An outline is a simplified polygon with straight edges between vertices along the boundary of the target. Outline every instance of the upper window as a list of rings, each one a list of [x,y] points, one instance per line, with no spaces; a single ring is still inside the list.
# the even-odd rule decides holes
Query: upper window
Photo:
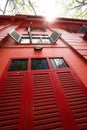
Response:
[[[30,42],[29,36],[28,35],[24,35],[22,36],[14,29],[12,29],[8,34],[18,43],[25,44],[29,44]]]
[[[28,60],[26,59],[13,59],[11,63],[8,71],[20,71],[27,70]]]
[[[70,24],[69,26],[68,24],[66,30],[69,32],[74,33],[78,33],[80,28],[80,26],[75,24]]]
[[[48,44],[52,44],[56,43],[56,42],[61,35],[62,34],[57,31],[55,29],[51,34],[50,36],[46,35],[31,35],[30,31],[29,33],[31,40],[32,43],[36,43],[37,45],[37,43]]]
[[[26,37],[21,37],[21,39],[20,43],[23,44],[29,44],[30,43],[30,39],[29,36],[24,36]]]
[[[18,43],[25,44],[31,44],[29,43],[34,44],[52,44],[56,43],[56,42],[60,36],[62,34],[57,31],[55,29],[51,34],[50,36],[46,35],[47,34],[43,35],[45,34],[41,35],[38,34],[34,35],[36,34],[31,34],[31,31],[29,27],[28,29],[28,35],[26,36],[21,36],[15,29],[11,30],[8,34]]]
[[[48,35],[32,35],[32,44],[50,44],[51,42],[51,41]]]
[[[50,61],[53,68],[68,68],[68,66],[64,60],[63,58],[50,58]]]
[[[34,70],[47,69],[48,69],[48,67],[47,60],[44,58],[40,58],[42,59],[32,59],[31,62],[31,69]]]
[[[80,33],[86,33],[87,31],[87,26],[82,26],[80,30]]]

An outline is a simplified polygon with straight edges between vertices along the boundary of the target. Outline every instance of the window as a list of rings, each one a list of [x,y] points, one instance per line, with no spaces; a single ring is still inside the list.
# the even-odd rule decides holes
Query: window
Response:
[[[38,43],[43,44],[50,44],[51,42],[49,37],[47,36],[49,35],[33,35],[32,38],[32,44],[40,44]]]
[[[45,34],[46,35],[42,34],[44,35],[36,34],[38,35],[33,34],[35,35],[31,34],[31,29],[29,26],[28,31],[28,33],[30,37],[31,41],[31,43],[36,44],[40,43],[41,44],[51,44],[56,43],[56,42],[61,35],[61,33],[56,30],[53,31],[50,36],[49,36]]]
[[[17,43],[26,44],[32,43],[33,44],[52,44],[56,43],[56,42],[61,35],[62,34],[57,31],[55,29],[50,36],[46,35],[43,34],[43,35],[36,34],[38,35],[33,34],[35,35],[31,34],[31,30],[32,29],[28,28],[28,35],[26,36],[22,36],[14,29],[12,30],[8,33],[10,37],[14,39]]]
[[[32,43],[38,43],[47,44],[51,44],[56,43],[56,42],[61,35],[62,34],[57,31],[55,29],[50,36],[46,35],[35,35],[37,36],[32,35]]]
[[[14,29],[13,29],[7,34],[10,34],[8,35],[12,37],[10,38],[13,38],[17,43],[26,44],[28,43],[29,45],[30,41],[29,36],[27,35],[22,36]]]
[[[75,24],[70,24],[69,26],[68,24],[66,30],[69,32],[74,33],[78,33],[80,28],[80,26]]]
[[[87,26],[82,26],[80,30],[80,33],[86,33],[87,31]]]
[[[51,43],[51,40],[49,36],[47,35],[45,35],[41,38],[42,42],[42,43],[49,44]]]
[[[48,65],[46,59],[44,58],[40,58],[42,59],[32,59],[31,62],[31,70],[37,70],[44,69],[48,69]]]
[[[41,45],[41,40],[40,36],[33,36],[32,39],[32,44],[36,44],[40,43]]]
[[[21,37],[21,44],[29,44],[30,42],[30,38],[25,36],[26,37]]]
[[[64,60],[63,58],[50,58],[50,61],[53,68],[68,68],[68,66]]]
[[[24,71],[22,70],[27,70],[28,60],[26,59],[13,59],[11,63],[8,71],[22,71],[20,70]]]
[[[28,66],[28,59],[13,59],[11,62],[10,66],[9,67],[8,71],[22,71],[27,70]],[[47,59],[45,58],[32,58],[31,61],[31,70],[38,70],[49,69]],[[58,69],[63,68],[68,68],[68,66],[66,62],[65,62],[63,58],[49,58],[49,60],[51,64],[53,69],[60,68]]]

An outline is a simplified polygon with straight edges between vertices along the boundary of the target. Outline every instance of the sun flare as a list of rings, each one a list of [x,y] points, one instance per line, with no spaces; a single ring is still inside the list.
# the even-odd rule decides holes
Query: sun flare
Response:
[[[55,0],[41,0],[41,2],[39,1],[38,5],[41,10],[43,10],[44,14],[44,18],[45,16],[48,21],[53,21],[56,17],[60,16],[60,14],[62,11],[60,5],[59,7],[57,3],[57,6],[54,1]]]

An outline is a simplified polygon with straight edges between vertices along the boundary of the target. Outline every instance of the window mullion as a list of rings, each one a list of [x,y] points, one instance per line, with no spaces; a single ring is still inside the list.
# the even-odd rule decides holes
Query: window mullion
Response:
[[[40,40],[42,44],[42,35],[40,35]]]
[[[28,28],[28,32],[30,39],[30,43],[32,43],[32,36],[30,27]]]

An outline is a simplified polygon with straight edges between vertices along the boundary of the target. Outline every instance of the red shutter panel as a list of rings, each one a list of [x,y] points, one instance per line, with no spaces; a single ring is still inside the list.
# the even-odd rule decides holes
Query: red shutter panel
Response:
[[[22,95],[24,92],[23,88],[24,90],[25,81],[26,77],[25,74],[19,73],[20,74],[13,73],[9,73],[5,75],[5,79],[4,79],[2,84],[1,85],[0,101],[0,130],[18,130],[19,124],[20,124],[20,120],[22,121],[21,117],[19,117],[23,114],[22,111],[24,111],[23,104],[24,97],[22,97]]]
[[[55,91],[55,86],[53,82],[52,76],[50,72],[41,72],[37,71],[39,72],[32,72],[32,85],[31,83],[32,88],[33,104],[32,114],[34,116],[32,117],[29,116],[29,118],[33,119],[32,123],[30,123],[34,125],[28,129],[41,130],[69,130],[69,127],[69,126],[65,124],[67,124],[65,119],[63,115],[63,117],[61,117],[61,114],[59,106],[57,101],[55,92],[56,90]],[[28,114],[31,115],[31,114],[32,113]],[[30,97],[29,99],[31,99]],[[72,128],[70,129],[71,130]]]
[[[11,72],[6,74],[5,75],[1,83],[0,90],[0,130],[87,130],[87,90],[77,79],[70,71],[70,69],[62,69],[58,71],[33,71],[29,72],[29,75],[27,75],[27,87],[26,84],[26,72],[12,73]]]
[[[67,98],[68,106],[71,110],[72,115],[74,118],[76,123],[79,130],[87,130],[87,89],[79,83],[70,71],[66,71],[68,72],[57,72],[57,75],[60,81],[61,85],[61,86],[63,89],[66,100]],[[74,127],[74,124],[73,125]]]

